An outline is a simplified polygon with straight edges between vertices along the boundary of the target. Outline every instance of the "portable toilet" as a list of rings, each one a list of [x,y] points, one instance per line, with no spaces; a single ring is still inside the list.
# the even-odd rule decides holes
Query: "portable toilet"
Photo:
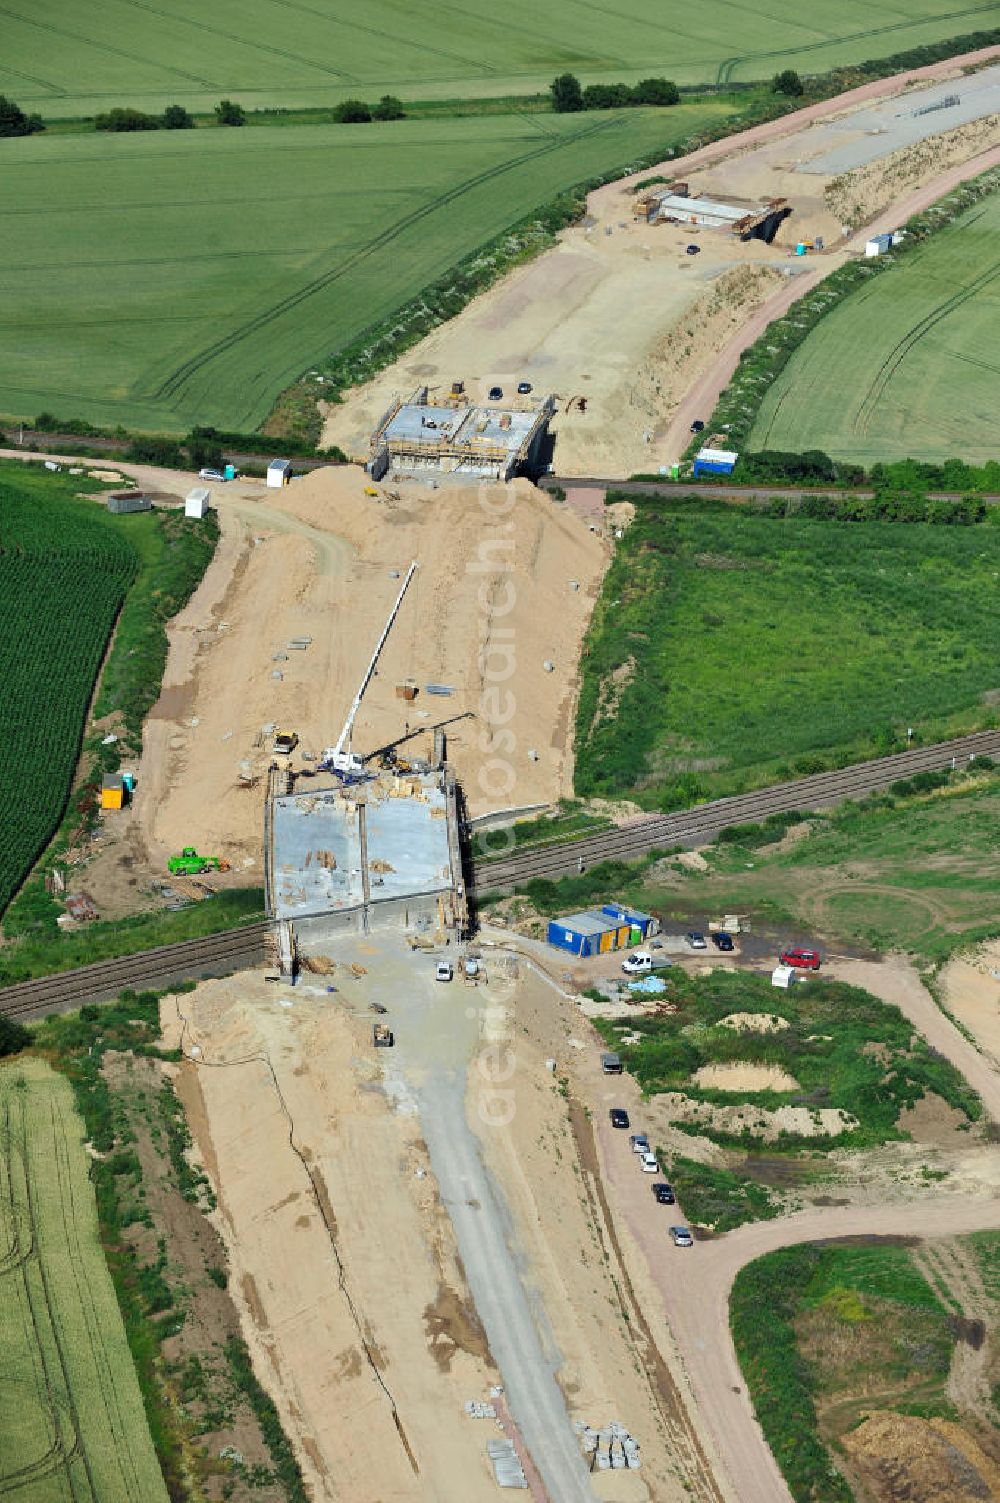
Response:
[[[292,466],[290,461],[286,459],[274,459],[268,465],[266,477],[266,484],[268,488],[280,488],[289,483],[292,476]]]
[[[224,467],[223,473],[225,481],[234,481],[237,477],[237,470],[235,464],[227,463]]]
[[[188,493],[185,500],[185,517],[199,519],[204,518],[210,507],[211,492],[205,487],[194,487]]]
[[[630,929],[629,944],[638,944],[659,932],[659,921],[653,916],[636,909],[618,904],[604,904],[601,912],[621,925],[627,924]]]
[[[124,807],[125,799],[125,790],[123,778],[118,774],[107,774],[102,777],[101,798],[100,805],[102,809],[119,810]]]

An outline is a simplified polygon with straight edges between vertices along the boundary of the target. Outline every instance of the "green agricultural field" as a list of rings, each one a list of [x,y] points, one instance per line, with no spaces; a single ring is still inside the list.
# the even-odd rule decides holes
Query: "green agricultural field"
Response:
[[[990,526],[956,527],[883,523],[851,524],[796,518],[770,518],[716,505],[640,499],[604,583],[585,645],[576,741],[576,793],[636,797],[647,807],[666,807],[847,762],[905,743],[907,727],[929,742],[955,729],[991,722],[994,711],[982,697],[999,687],[1000,621],[994,608],[1000,560],[1000,532]]]
[[[579,116],[517,115],[365,125],[40,137],[0,143],[0,191],[6,208],[0,222],[0,411],[28,419],[41,410],[152,431],[180,432],[196,423],[250,430],[266,417],[276,396],[310,365],[343,348],[461,260],[570,186],[654,154],[733,112],[732,99],[680,105],[668,111],[636,109]]]
[[[4,1360],[0,1376],[0,1497],[33,1503],[166,1503],[167,1495],[152,1444],[122,1320],[98,1236],[95,1202],[83,1145],[83,1124],[75,1109],[69,1084],[38,1059],[24,1058],[0,1066],[0,1343]]]
[[[171,101],[204,110],[225,94],[253,107],[327,104],[346,97],[377,97],[384,92],[415,98],[538,92],[556,72],[571,68],[588,82],[664,74],[684,83],[768,77],[780,66],[820,73],[835,65],[879,57],[1000,24],[1000,4],[978,3],[956,10],[938,0],[912,0],[904,9],[854,0],[821,0],[806,12],[789,0],[774,0],[764,9],[709,0],[693,9],[677,0],[633,0],[627,8],[556,0],[541,8],[527,0],[508,0],[504,7],[406,4],[404,0],[372,0],[361,10],[341,0],[312,5],[301,0],[216,0],[209,10],[194,0],[150,7],[130,0],[113,0],[83,9],[67,0],[42,0],[42,4],[4,11],[0,90],[49,117],[89,114],[125,103],[158,110]]]
[[[824,450],[833,457],[865,462],[908,458],[938,462],[954,455],[977,465],[998,457],[996,413],[1000,398],[1000,373],[994,333],[1000,311],[999,195],[993,195],[901,258],[895,267],[872,278],[870,285],[852,294],[819,322],[766,393],[751,435],[751,449]]]
[[[79,482],[39,470],[30,472],[7,468],[0,473],[0,723],[0,914],[52,833],[67,798],[79,751],[87,708],[108,639],[139,562],[136,553],[97,505],[73,496]]]

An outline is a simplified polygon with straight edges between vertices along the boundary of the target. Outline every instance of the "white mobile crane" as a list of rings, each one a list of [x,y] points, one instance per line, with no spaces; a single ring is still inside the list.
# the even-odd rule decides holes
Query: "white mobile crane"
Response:
[[[354,722],[364,694],[376,667],[378,659],[395,619],[404,596],[417,567],[417,561],[412,561],[393,607],[386,621],[375,649],[353,701],[336,745],[325,749],[320,766],[331,769],[340,776],[348,777],[364,773],[364,760],[349,750]]]

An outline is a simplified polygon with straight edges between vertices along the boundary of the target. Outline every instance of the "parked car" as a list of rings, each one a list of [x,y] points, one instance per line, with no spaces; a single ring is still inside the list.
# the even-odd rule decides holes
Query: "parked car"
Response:
[[[532,384],[527,381],[518,382],[517,391],[519,395],[526,395],[531,393],[532,389]]]
[[[701,247],[695,244],[689,244],[686,248],[686,254],[690,256],[696,255],[700,253]]]
[[[225,475],[216,468],[207,467],[203,468],[199,471],[199,478],[219,482],[225,482]]]
[[[781,952],[779,959],[782,965],[800,969],[819,970],[821,963],[821,957],[815,950],[796,947],[785,949]]]
[[[702,419],[697,419],[692,422],[690,429],[691,433],[701,433],[705,427],[705,423]]]
[[[640,1159],[641,1168],[644,1173],[659,1173],[659,1164],[655,1154],[651,1150],[641,1154]]]
[[[657,1203],[669,1205],[675,1204],[676,1200],[675,1194],[671,1185],[665,1182],[660,1182],[652,1185],[652,1190]]]
[[[611,1124],[614,1128],[626,1130],[630,1127],[630,1119],[626,1110],[619,1108],[612,1108],[609,1113]]]
[[[685,1226],[671,1226],[669,1230],[669,1234],[675,1246],[680,1247],[692,1247],[694,1239],[689,1228]]]
[[[453,968],[450,962],[446,961],[439,961],[436,966],[435,976],[437,981],[442,982],[451,982],[453,978]]]
[[[500,401],[503,397],[503,389],[499,386],[494,386],[489,389],[488,398],[489,401]]]
[[[698,931],[689,931],[686,936],[686,941],[689,947],[694,950],[703,950],[707,949],[707,943],[703,934]]]
[[[718,931],[712,935],[712,942],[720,952],[732,952],[734,949],[734,944],[732,936],[727,931]]]
[[[635,1134],[630,1136],[630,1145],[634,1152],[643,1153],[649,1151],[649,1144],[648,1137],[645,1133]]]
[[[620,1056],[616,1053],[608,1051],[601,1054],[602,1072],[606,1075],[620,1075],[622,1072],[622,1066]]]

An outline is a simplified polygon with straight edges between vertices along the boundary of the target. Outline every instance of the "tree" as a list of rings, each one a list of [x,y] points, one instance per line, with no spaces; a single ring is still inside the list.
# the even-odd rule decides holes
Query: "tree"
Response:
[[[633,101],[632,92],[629,86],[623,83],[589,85],[583,90],[582,105],[584,110],[619,108],[630,105]]]
[[[338,104],[334,111],[334,119],[340,123],[366,123],[372,120],[372,112],[369,106],[364,101],[353,99],[347,99]]]
[[[130,107],[116,108],[95,117],[95,127],[96,131],[119,132],[146,131],[160,129],[161,122],[159,118]]]
[[[386,94],[382,96],[379,102],[371,111],[372,118],[376,120],[396,120],[405,118],[405,111],[401,102],[397,97]]]
[[[31,1041],[31,1035],[28,1029],[14,1020],[0,1015],[0,1057],[16,1054],[29,1045]]]
[[[44,124],[38,115],[26,115],[14,101],[0,94],[0,137],[17,137],[26,136],[44,130]]]
[[[576,76],[568,72],[556,77],[550,86],[554,111],[560,113],[578,112],[583,108],[583,97],[580,82]]]
[[[772,81],[772,91],[791,97],[797,97],[803,94],[804,86],[800,77],[797,72],[791,69],[787,69],[776,74]]]
[[[189,129],[194,127],[194,122],[188,111],[183,107],[177,104],[171,104],[163,113],[162,122],[164,129]]]
[[[632,90],[632,99],[635,104],[665,107],[673,106],[679,103],[680,95],[676,84],[664,78],[649,78],[639,82]]]
[[[215,111],[219,125],[239,127],[246,124],[246,113],[243,107],[238,103],[224,99],[215,107]]]

